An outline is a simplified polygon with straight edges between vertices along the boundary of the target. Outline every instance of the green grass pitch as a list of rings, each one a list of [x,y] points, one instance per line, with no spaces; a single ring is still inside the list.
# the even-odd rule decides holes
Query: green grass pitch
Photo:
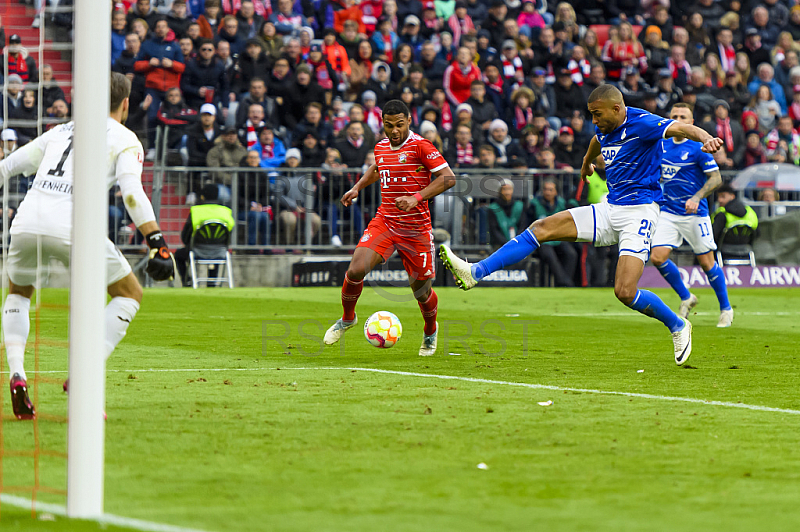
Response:
[[[670,531],[800,530],[800,415],[666,400],[362,371],[347,368],[367,368],[575,388],[689,398],[800,410],[800,369],[798,365],[800,290],[730,290],[736,316],[733,329],[716,329],[717,305],[712,291],[699,289],[694,325],[694,350],[687,369],[674,366],[670,333],[660,324],[618,304],[611,289],[514,289],[438,290],[441,337],[436,357],[418,358],[422,322],[417,304],[401,289],[377,292],[367,286],[358,307],[360,324],[376,310],[391,310],[403,321],[404,335],[397,347],[384,351],[367,345],[360,326],[346,334],[344,347],[320,349],[319,340],[330,321],[340,314],[339,289],[149,290],[125,340],[110,359],[107,383],[106,511],[112,514],[210,531],[421,531],[519,530]],[[65,371],[67,312],[50,306],[41,310],[41,370]],[[0,519],[2,530],[119,530],[90,523],[30,520],[30,512],[3,504]],[[55,373],[40,387],[39,412],[64,416],[67,402]],[[33,443],[31,423],[4,421],[5,449],[31,449]],[[30,458],[7,458],[2,462],[5,485],[33,482]],[[62,489],[67,485],[64,459],[42,458],[41,483]],[[41,447],[65,451],[66,425],[41,420]],[[67,291],[46,290],[44,302],[65,304]],[[10,416],[7,375],[3,375],[4,415]],[[674,308],[678,297],[666,290],[657,292]],[[63,503],[63,499],[41,496],[44,501]]]

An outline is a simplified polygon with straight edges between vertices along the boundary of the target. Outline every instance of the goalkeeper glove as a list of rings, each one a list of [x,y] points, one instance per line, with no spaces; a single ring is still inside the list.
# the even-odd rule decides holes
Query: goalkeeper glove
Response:
[[[174,257],[167,247],[161,231],[154,231],[146,236],[147,243],[150,248],[149,255],[149,260],[146,267],[146,273],[156,281],[160,281],[173,280],[176,267]]]

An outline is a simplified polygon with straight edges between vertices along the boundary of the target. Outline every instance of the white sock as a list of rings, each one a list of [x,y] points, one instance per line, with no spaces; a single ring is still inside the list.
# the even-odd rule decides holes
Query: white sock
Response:
[[[24,356],[27,339],[30,331],[30,321],[29,317],[30,299],[16,294],[8,294],[3,310],[2,327],[11,377],[17,372],[23,379],[27,379],[24,369]]]
[[[111,354],[117,345],[126,335],[127,329],[139,309],[139,303],[133,299],[121,297],[113,297],[105,309],[106,332],[106,360]]]

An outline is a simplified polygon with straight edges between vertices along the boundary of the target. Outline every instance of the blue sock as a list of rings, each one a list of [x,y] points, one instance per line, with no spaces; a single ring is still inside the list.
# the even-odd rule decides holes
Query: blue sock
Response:
[[[713,267],[708,271],[706,273],[710,284],[717,296],[720,306],[720,310],[731,310],[731,306],[728,299],[727,288],[724,273],[718,264],[715,263]]]
[[[499,249],[487,258],[472,266],[472,274],[475,279],[479,280],[492,273],[522,260],[538,248],[540,244],[529,228],[522,232],[522,233],[506,243]]]
[[[658,296],[651,292],[646,290],[637,290],[634,300],[629,306],[633,309],[647,316],[655,318],[665,324],[669,329],[671,333],[680,330],[684,325],[684,321],[667,306]]]
[[[657,266],[657,268],[661,274],[667,281],[679,296],[682,301],[689,299],[691,294],[683,282],[677,267],[671,260],[666,260],[661,266]]]

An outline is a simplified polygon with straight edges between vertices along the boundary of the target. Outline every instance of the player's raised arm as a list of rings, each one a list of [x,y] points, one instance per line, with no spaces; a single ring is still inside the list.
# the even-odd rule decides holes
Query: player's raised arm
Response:
[[[702,150],[707,153],[713,153],[719,150],[724,144],[723,140],[717,137],[713,137],[706,131],[696,126],[679,122],[674,122],[666,129],[665,137],[670,138],[688,139],[699,142],[703,145]]]
[[[581,179],[588,182],[588,177],[592,175],[595,171],[595,166],[593,162],[601,153],[601,145],[595,134],[592,138],[586,154],[584,158],[581,170]]]
[[[372,164],[350,190],[345,193],[341,199],[341,203],[345,206],[350,206],[353,200],[357,198],[359,191],[375,182],[379,180],[379,173],[377,169],[377,164]]]

